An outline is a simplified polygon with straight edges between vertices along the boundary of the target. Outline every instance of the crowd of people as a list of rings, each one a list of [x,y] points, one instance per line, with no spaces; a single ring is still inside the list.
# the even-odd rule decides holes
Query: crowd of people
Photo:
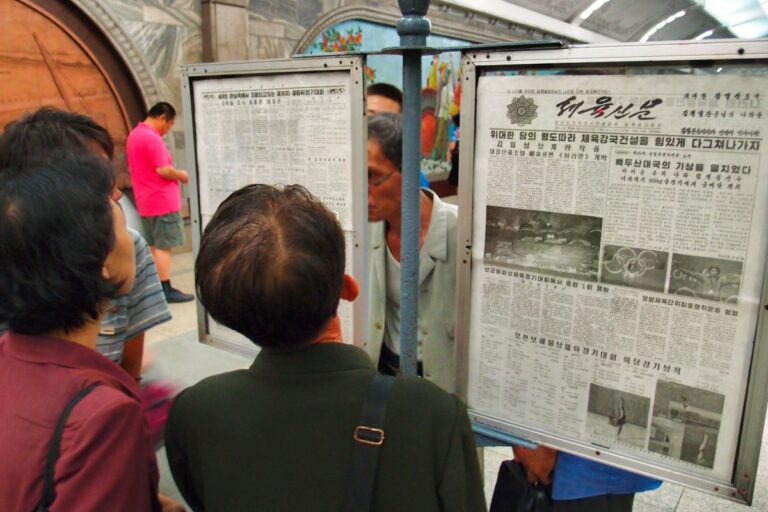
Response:
[[[158,494],[158,465],[143,414],[138,383],[145,330],[170,318],[154,265],[140,236],[127,228],[112,167],[113,145],[107,131],[86,116],[45,108],[8,125],[0,136],[0,311],[0,324],[7,333],[0,338],[0,502],[5,510],[87,510],[184,511],[183,505]]]
[[[354,301],[360,291],[356,279],[345,273],[344,237],[337,218],[302,186],[248,185],[223,201],[204,231],[194,268],[198,298],[216,321],[252,340],[261,350],[249,369],[213,376],[182,392],[175,400],[166,425],[166,449],[172,475],[187,505],[194,510],[277,510],[486,511],[478,456],[465,405],[455,397],[454,343],[457,207],[441,200],[424,177],[420,194],[418,350],[418,377],[401,377],[400,372],[400,300],[402,96],[381,85],[369,89],[368,152],[369,287],[367,333],[363,349],[343,343],[337,310],[340,300]],[[126,151],[144,236],[126,226],[111,163],[115,150],[109,133],[87,116],[45,107],[6,126],[0,138],[0,328],[0,470],[0,502],[5,510],[71,510],[182,511],[185,505],[158,494],[158,467],[143,412],[139,385],[145,331],[171,318],[167,304],[195,299],[171,286],[171,248],[184,244],[180,184],[188,183],[188,172],[175,167],[162,138],[175,123],[175,108],[164,102],[153,106],[128,137]],[[631,511],[633,493],[658,486],[658,482],[610,468],[614,487],[604,485],[605,467],[543,447],[515,452],[532,481],[554,482],[555,510]]]

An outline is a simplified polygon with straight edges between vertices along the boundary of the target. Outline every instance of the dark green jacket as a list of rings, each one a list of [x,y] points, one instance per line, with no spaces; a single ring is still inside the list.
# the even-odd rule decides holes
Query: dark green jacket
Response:
[[[367,355],[357,347],[328,342],[285,354],[263,349],[249,370],[237,371],[208,378],[178,395],[169,417],[166,434],[166,448],[173,476],[187,503],[196,511],[317,512],[341,512],[348,493],[354,427],[359,424],[362,401],[375,372]],[[485,511],[482,483],[474,441],[464,405],[454,396],[420,378],[399,378],[388,401],[385,429],[386,439],[382,448],[372,510],[382,512]]]

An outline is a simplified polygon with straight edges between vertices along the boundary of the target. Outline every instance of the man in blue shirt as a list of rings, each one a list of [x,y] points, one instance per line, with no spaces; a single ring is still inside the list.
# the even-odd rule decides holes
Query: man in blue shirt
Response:
[[[661,481],[650,478],[564,452],[558,452],[551,448],[541,445],[534,449],[514,447],[515,459],[526,468],[529,482],[553,483],[551,495],[555,512],[631,512],[635,493],[656,489],[661,485]]]

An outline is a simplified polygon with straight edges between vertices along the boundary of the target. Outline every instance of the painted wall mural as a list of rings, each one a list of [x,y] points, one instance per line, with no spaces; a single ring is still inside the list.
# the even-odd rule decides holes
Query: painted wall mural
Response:
[[[431,178],[443,178],[450,171],[452,150],[458,140],[458,116],[461,98],[461,77],[460,52],[446,52],[433,56],[425,56],[422,60],[422,170]],[[399,38],[394,27],[361,20],[346,20],[331,27],[319,35],[307,50],[307,54],[316,54],[349,51],[375,51],[399,45]],[[366,73],[368,84],[383,82],[402,88],[402,66],[400,57],[392,55],[370,55],[367,60]],[[469,45],[469,41],[434,35],[430,35],[427,40],[428,47],[443,48]]]

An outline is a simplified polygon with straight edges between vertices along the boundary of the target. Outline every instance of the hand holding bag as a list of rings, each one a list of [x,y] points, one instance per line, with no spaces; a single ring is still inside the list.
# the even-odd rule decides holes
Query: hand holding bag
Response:
[[[553,510],[551,498],[548,493],[547,487],[541,484],[533,484],[529,482],[525,470],[522,465],[513,460],[503,461],[500,467],[494,490],[489,512],[549,512]]]

